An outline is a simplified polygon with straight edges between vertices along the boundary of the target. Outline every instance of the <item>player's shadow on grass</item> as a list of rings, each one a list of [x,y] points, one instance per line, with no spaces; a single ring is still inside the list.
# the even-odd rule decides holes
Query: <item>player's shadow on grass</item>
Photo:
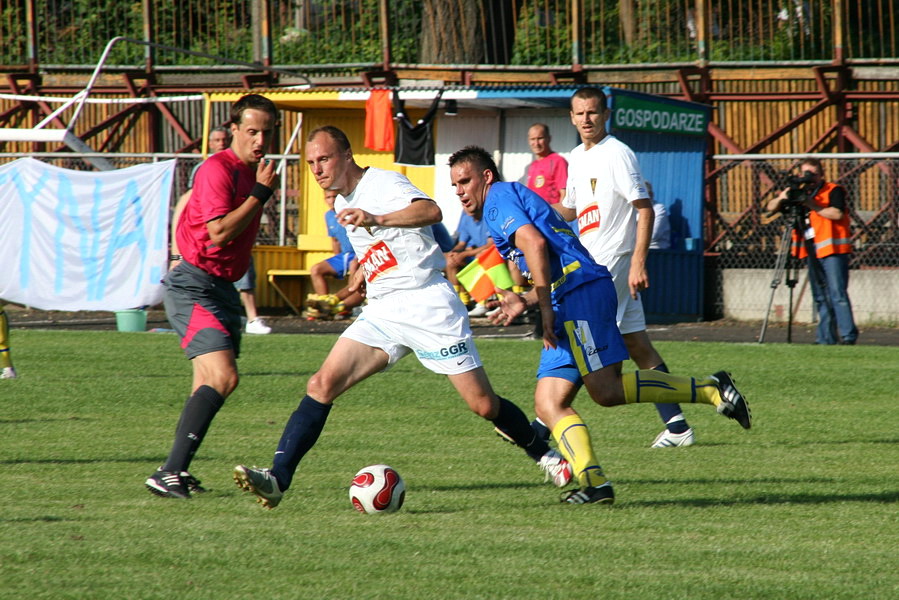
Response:
[[[779,505],[828,504],[844,502],[891,503],[899,502],[899,490],[875,493],[853,493],[849,494],[831,493],[824,494],[804,493],[783,493],[773,492],[753,495],[749,497],[725,499],[719,498],[691,498],[664,500],[649,500],[627,501],[625,505],[618,504],[621,508],[634,507],[651,507],[682,506],[703,507],[749,505]]]
[[[259,369],[250,369],[248,370],[241,370],[240,373],[241,378],[244,379],[251,377],[266,377],[273,376],[303,378],[308,378],[315,374],[315,370],[276,371],[267,371]]]
[[[0,419],[0,425],[13,425],[35,423],[71,422],[70,421],[96,422],[99,419],[92,419],[74,416],[73,417],[59,418],[27,419]]]
[[[545,487],[547,484],[539,482],[526,481],[520,482],[498,483],[491,483],[487,482],[479,484],[424,486],[420,488],[416,485],[416,489],[433,492],[475,491],[482,490],[511,489],[528,489],[538,487]]]
[[[18,459],[12,459],[0,460],[0,465],[22,465],[27,464],[34,465],[57,464],[61,465],[72,464],[96,464],[119,463],[136,463],[143,464],[147,463],[151,464],[158,463],[166,458],[152,457],[105,457],[103,458],[85,458],[81,459],[63,458],[58,459],[52,458]]]
[[[786,448],[793,447],[797,448],[811,446],[836,446],[857,444],[861,445],[878,444],[894,445],[899,443],[899,438],[870,439],[868,438],[857,438],[855,439],[831,439],[811,440],[803,442],[797,442],[795,439],[770,441],[754,445],[756,449],[771,448]],[[698,451],[700,448],[723,447],[730,447],[741,445],[741,441],[737,438],[727,441],[709,441],[703,440],[700,447],[694,446]],[[651,454],[657,454],[659,449],[644,448],[639,448],[645,450]],[[689,452],[693,450],[692,448],[683,450]]]
[[[776,447],[781,448],[811,446],[815,446],[822,445],[827,446],[836,445],[834,446],[856,444],[862,445],[873,444],[883,444],[892,445],[899,444],[899,438],[872,439],[862,438],[856,439],[848,439],[840,440],[824,439],[797,443],[794,441],[786,442],[782,444],[777,444]]]
[[[58,517],[56,516],[39,516],[35,517],[27,517],[5,518],[0,518],[0,523],[28,523],[51,522],[57,522],[72,521],[70,522],[80,521],[80,519]]]

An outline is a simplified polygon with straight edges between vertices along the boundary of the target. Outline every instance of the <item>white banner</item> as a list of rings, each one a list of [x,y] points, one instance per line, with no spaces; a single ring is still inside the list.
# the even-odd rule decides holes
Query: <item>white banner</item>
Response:
[[[162,301],[163,289],[160,281],[167,265],[169,208],[175,160],[145,164],[109,172],[84,172],[59,168],[31,158],[25,158],[0,166],[0,298],[44,310],[119,310],[156,305]]]

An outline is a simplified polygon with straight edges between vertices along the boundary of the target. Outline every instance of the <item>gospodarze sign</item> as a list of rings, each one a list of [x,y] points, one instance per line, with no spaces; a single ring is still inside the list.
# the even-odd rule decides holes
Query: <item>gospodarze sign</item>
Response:
[[[615,129],[679,134],[700,136],[705,135],[708,123],[708,113],[704,110],[681,105],[660,102],[623,95],[613,96],[612,124]]]

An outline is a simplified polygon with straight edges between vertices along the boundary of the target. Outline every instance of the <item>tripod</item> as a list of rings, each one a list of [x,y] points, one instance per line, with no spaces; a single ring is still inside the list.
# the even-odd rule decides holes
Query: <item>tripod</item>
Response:
[[[768,324],[770,313],[776,290],[786,273],[786,284],[789,289],[787,330],[787,343],[792,343],[793,301],[794,289],[798,281],[797,274],[800,260],[791,254],[792,233],[795,232],[799,239],[803,239],[804,221],[801,208],[798,204],[791,202],[786,206],[786,212],[790,225],[785,227],[782,235],[774,273],[771,283],[771,292],[758,342],[763,344]]]

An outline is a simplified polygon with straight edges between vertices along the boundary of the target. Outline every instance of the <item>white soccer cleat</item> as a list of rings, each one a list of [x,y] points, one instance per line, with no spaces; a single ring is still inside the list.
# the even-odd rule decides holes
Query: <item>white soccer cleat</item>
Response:
[[[276,479],[271,473],[269,469],[261,469],[256,467],[250,468],[243,465],[239,465],[234,468],[233,479],[239,488],[257,495],[257,502],[267,509],[273,509],[279,504],[283,496]]]
[[[14,367],[4,367],[0,373],[0,379],[13,379],[17,378],[17,373]]]
[[[483,303],[478,303],[468,312],[468,316],[476,318],[483,317],[487,315],[488,311],[487,307]]]
[[[565,458],[557,451],[551,449],[541,457],[537,465],[545,472],[545,481],[551,480],[556,487],[564,487],[571,481],[573,473],[571,466]]]
[[[246,327],[246,333],[251,334],[263,335],[271,333],[272,329],[268,326],[266,324],[260,317],[251,321],[247,322]]]
[[[650,448],[662,448],[675,447],[690,446],[695,443],[695,438],[693,428],[689,428],[684,433],[673,433],[666,429],[661,432],[655,439]]]

